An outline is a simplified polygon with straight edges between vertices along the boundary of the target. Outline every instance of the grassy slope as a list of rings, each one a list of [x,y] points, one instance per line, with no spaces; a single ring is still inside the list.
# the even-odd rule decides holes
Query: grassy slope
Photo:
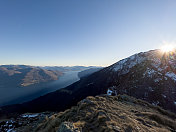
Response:
[[[110,96],[103,95],[101,96],[91,97],[87,97],[87,98],[78,103],[78,105],[69,109],[64,112],[61,112],[50,117],[46,119],[43,123],[39,125],[36,131],[45,132],[54,132],[58,130],[61,123],[65,122],[69,122],[73,123],[73,127],[86,132],[92,131],[97,132],[106,131],[104,132],[115,131],[128,131],[159,132],[157,131],[163,132],[172,131],[176,130],[176,115],[164,110],[159,107],[156,107],[144,101],[133,98],[126,95]]]

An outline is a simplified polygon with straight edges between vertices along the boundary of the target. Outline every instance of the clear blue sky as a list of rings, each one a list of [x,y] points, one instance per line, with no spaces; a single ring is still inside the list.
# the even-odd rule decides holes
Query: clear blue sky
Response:
[[[41,65],[90,65],[107,66],[119,60],[138,52],[159,48],[164,41],[169,42],[176,42],[176,0],[0,0],[0,64],[18,64]]]

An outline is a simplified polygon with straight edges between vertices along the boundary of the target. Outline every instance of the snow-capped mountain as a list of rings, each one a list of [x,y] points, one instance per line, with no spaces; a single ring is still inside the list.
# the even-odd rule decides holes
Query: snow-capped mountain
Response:
[[[176,111],[176,52],[171,51],[173,52],[164,53],[159,50],[154,50],[146,52],[145,52],[133,55],[114,64],[106,69],[106,72],[109,72],[113,75],[109,76],[109,79],[113,77],[115,82],[114,86],[110,87],[108,90],[108,94],[115,93],[113,94],[125,93],[132,96],[146,100],[155,105],[159,105],[167,109],[171,110]]]
[[[9,112],[35,112],[51,110],[58,111],[64,110],[74,105],[79,101],[83,99],[88,96],[93,96],[101,94],[107,94],[112,95],[125,94],[141,99],[145,100],[153,104],[153,105],[157,105],[176,113],[176,51],[165,53],[158,50],[150,50],[152,51],[138,53],[125,59],[121,60],[114,64],[90,75],[71,85],[65,88],[46,95],[29,102],[19,105],[8,106],[1,109],[0,114],[6,112],[6,114],[10,108],[12,110]]]
[[[176,69],[176,52],[171,52],[165,53],[159,50],[151,50],[153,51],[143,52],[142,52],[138,54],[133,55],[118,62],[108,68],[114,71],[119,73],[119,75],[125,74],[129,72],[131,68],[132,68],[137,65],[142,64],[141,66],[146,66],[145,63],[146,62],[150,63],[152,69],[151,70],[152,73],[156,71],[161,72],[166,72],[164,71],[172,72],[174,71],[169,71]],[[172,69],[167,69],[170,68]],[[147,66],[149,66],[148,64]]]

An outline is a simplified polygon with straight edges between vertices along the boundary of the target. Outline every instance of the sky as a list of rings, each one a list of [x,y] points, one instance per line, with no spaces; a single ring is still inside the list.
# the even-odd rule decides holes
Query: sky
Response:
[[[91,66],[107,66],[136,53],[160,48],[165,43],[176,43],[176,0],[0,0],[0,64],[22,64],[40,66],[71,66],[78,65]]]

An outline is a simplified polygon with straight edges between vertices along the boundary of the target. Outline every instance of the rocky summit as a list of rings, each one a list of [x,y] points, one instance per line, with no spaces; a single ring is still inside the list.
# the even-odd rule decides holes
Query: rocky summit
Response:
[[[39,124],[37,128],[32,131],[39,132],[96,132],[140,132],[138,131],[145,132],[168,132],[172,131],[172,132],[176,131],[176,115],[170,112],[164,110],[158,106],[154,106],[144,101],[130,97],[126,95],[111,96],[105,95],[93,97],[90,96],[85,99],[81,101],[75,106],[63,112],[58,113],[53,115],[48,118],[42,123]]]

